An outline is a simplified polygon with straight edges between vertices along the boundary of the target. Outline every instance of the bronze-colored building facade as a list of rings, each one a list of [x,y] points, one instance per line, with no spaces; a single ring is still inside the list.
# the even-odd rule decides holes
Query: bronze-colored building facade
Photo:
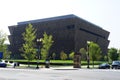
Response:
[[[87,46],[87,41],[91,41],[95,42],[99,44],[101,48],[103,53],[106,54],[109,43],[108,36],[109,38],[109,32],[103,29],[102,28],[95,25],[80,18],[74,15],[64,15],[66,16],[62,16],[56,17],[43,19],[35,20],[20,22],[19,21],[18,25],[13,26],[9,26],[9,30],[11,35],[9,36],[10,46],[10,51],[12,52],[12,56],[15,57],[20,58],[20,54],[19,56],[20,51],[19,50],[22,45],[24,41],[23,42],[22,34],[25,30],[26,27],[30,22],[37,31],[37,38],[39,38],[43,37],[43,33],[46,32],[47,34],[51,34],[53,37],[54,42],[52,48],[50,50],[50,54],[52,53],[56,53],[57,55],[57,57],[59,57],[59,53],[62,51],[69,54],[70,52],[75,51],[73,52],[77,52],[81,49],[79,48],[86,48]]]

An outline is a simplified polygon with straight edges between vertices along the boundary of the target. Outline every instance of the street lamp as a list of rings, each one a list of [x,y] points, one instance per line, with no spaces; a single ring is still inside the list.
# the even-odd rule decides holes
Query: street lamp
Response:
[[[88,65],[87,63],[87,68],[89,68],[90,61],[89,52],[89,47],[90,41],[87,41],[87,61]]]
[[[40,55],[40,43],[42,39],[40,38],[41,39],[37,39],[38,49],[37,57],[38,61],[37,59],[37,65],[36,69],[39,69],[39,65]]]

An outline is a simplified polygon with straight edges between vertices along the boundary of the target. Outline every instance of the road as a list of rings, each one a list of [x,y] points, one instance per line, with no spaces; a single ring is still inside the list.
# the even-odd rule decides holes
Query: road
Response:
[[[38,69],[40,70],[34,69],[21,69],[5,68],[0,68],[0,80],[120,80],[120,70],[111,70],[113,69],[108,70],[92,69],[86,69],[72,70],[68,69],[70,70],[62,69],[64,70],[47,69]]]

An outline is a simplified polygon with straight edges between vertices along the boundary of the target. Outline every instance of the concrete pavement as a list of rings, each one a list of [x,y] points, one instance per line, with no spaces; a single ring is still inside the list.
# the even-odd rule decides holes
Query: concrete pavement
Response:
[[[19,69],[15,68],[17,69],[11,68],[0,68],[0,80],[120,80],[119,74],[120,76],[120,70],[116,70],[108,69],[105,70],[101,69],[86,69],[70,70],[57,70],[54,68],[55,69],[51,68],[47,69],[46,68],[38,69]]]

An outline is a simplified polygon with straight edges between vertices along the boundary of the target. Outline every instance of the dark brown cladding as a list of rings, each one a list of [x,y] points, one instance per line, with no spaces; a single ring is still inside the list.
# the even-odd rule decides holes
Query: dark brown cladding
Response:
[[[23,43],[24,42],[21,34],[25,31],[25,27],[29,24],[27,23],[31,23],[36,30],[37,28],[37,38],[39,38],[43,37],[43,33],[46,32],[48,34],[54,35],[53,36],[54,42],[52,47],[50,51],[50,53],[56,53],[58,58],[60,52],[63,51],[69,54],[69,53],[73,51],[78,52],[80,48],[86,48],[87,44],[87,41],[91,41],[95,42],[99,44],[101,48],[103,53],[106,54],[109,43],[108,36],[109,38],[109,32],[103,29],[102,28],[95,25],[80,18],[74,15],[65,15],[67,16],[62,16],[50,18],[44,19],[34,20],[22,22],[19,22],[18,25],[14,26],[9,26],[9,28],[11,35],[9,37],[11,48],[10,48],[13,54],[16,53],[20,53],[19,49]],[[18,56],[18,54],[15,55]]]

